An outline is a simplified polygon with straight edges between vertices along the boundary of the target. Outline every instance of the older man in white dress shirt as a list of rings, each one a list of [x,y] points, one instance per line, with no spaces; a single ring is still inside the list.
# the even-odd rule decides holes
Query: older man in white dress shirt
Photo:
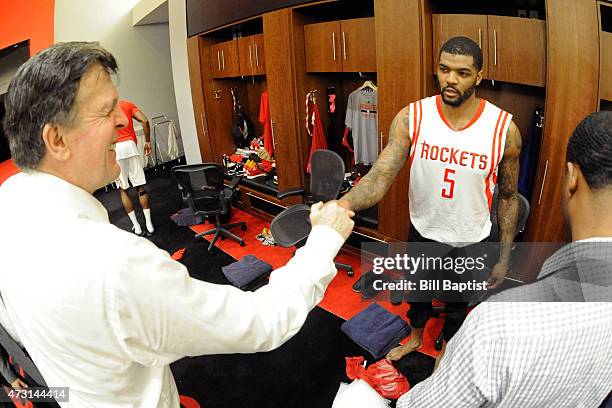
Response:
[[[89,407],[179,407],[179,396],[168,364],[183,357],[205,354],[244,353],[273,350],[297,333],[312,308],[322,299],[325,289],[337,273],[332,260],[353,228],[351,214],[336,206],[329,209],[315,205],[311,211],[312,232],[306,244],[287,265],[273,272],[267,286],[255,292],[243,292],[231,286],[215,285],[190,278],[185,267],[145,239],[123,231],[110,224],[105,208],[91,194],[119,175],[114,149],[118,129],[126,125],[126,118],[117,105],[118,97],[111,75],[118,69],[113,55],[94,43],[67,43],[55,45],[39,53],[22,66],[11,83],[6,99],[5,127],[15,162],[23,171],[0,186],[0,248],[2,261],[0,290],[4,303],[0,310],[11,334],[23,344],[49,386],[70,387],[70,401],[62,406]]]

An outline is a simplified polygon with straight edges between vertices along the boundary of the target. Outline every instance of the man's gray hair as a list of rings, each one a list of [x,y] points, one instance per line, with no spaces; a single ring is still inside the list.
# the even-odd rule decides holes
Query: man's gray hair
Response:
[[[55,44],[37,54],[21,66],[9,86],[5,99],[5,109],[4,128],[14,162],[22,169],[37,169],[45,153],[45,147],[42,137],[42,132],[45,124],[68,126],[73,125],[75,101],[81,78],[94,65],[102,66],[109,74],[115,74],[118,69],[114,56],[95,42],[68,42]]]

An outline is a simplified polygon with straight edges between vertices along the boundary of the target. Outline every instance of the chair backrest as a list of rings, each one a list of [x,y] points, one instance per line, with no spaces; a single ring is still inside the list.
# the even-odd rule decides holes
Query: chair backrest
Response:
[[[525,226],[530,212],[530,206],[529,202],[526,197],[519,193],[519,213],[517,221],[517,226],[515,236],[524,231]],[[499,241],[499,229],[497,215],[498,189],[496,185],[494,192],[491,209],[491,221],[492,225],[489,239],[493,242]]]
[[[311,165],[310,192],[311,198],[313,202],[323,201],[324,202],[335,199],[338,197],[344,179],[345,167],[342,158],[335,152],[328,150],[317,150],[312,154]]]
[[[221,197],[221,191],[225,188],[222,168],[219,164],[213,163],[206,163],[202,164],[197,164],[176,166],[172,168],[172,176],[178,184],[184,199],[196,214],[209,215],[213,215],[221,213],[223,209]]]
[[[275,217],[271,222],[270,227],[270,231],[277,244],[282,247],[290,247],[300,243],[308,236],[311,230],[311,226],[309,217],[310,211],[310,206],[303,204],[296,204],[284,210]]]
[[[28,355],[23,351],[21,347],[10,335],[2,325],[0,325],[0,344],[4,349],[23,370],[28,376],[36,382],[38,386],[46,386],[46,383],[38,369]]]

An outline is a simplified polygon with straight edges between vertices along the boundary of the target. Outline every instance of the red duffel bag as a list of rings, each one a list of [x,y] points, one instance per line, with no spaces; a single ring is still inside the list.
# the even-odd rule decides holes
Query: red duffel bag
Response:
[[[365,381],[377,391],[382,397],[392,399],[397,399],[402,395],[407,392],[410,388],[407,378],[398,371],[388,359],[382,359],[375,363],[370,365],[367,369],[363,366],[364,361],[364,357],[346,357],[346,373],[348,378],[352,380],[357,378]]]

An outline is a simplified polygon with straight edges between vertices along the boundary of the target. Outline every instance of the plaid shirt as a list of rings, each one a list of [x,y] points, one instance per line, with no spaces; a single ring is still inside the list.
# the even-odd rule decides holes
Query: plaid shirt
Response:
[[[550,258],[543,268],[538,290],[533,291],[534,284],[507,291],[478,306],[468,317],[459,331],[448,344],[445,355],[435,373],[429,378],[398,399],[397,408],[439,407],[560,408],[598,407],[612,389],[612,302],[601,302],[603,294],[609,294],[606,276],[612,276],[612,244],[588,246],[582,242],[568,245]],[[570,279],[572,285],[558,285],[567,280],[567,265],[576,265],[581,274],[578,281]],[[596,298],[599,302],[546,302],[563,299]],[[590,262],[596,259],[591,273],[584,266],[584,258]],[[529,298],[519,295],[526,290],[531,294]],[[504,302],[517,299],[529,300],[525,302]],[[594,281],[598,289],[592,290]]]

